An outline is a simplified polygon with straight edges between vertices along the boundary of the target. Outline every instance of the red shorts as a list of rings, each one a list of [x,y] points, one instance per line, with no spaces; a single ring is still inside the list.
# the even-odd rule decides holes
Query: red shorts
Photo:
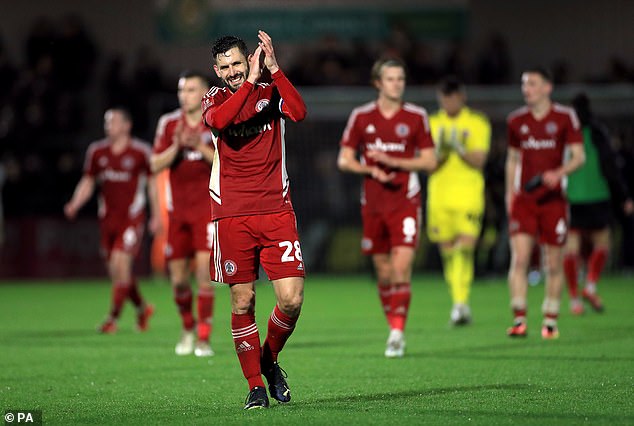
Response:
[[[167,244],[165,250],[166,260],[190,258],[198,251],[211,251],[213,240],[213,225],[210,219],[210,215],[193,218],[185,218],[170,214],[169,219]]]
[[[518,194],[513,200],[511,207],[509,222],[509,233],[512,235],[519,233],[525,233],[537,237],[540,244],[545,244],[555,246],[564,246],[568,230],[568,204],[566,200],[560,197],[554,198],[542,203],[538,203],[533,199]]]
[[[260,264],[268,276],[269,280],[274,280],[290,277],[305,277],[304,267],[298,235],[294,211],[286,211],[277,213],[223,218],[213,222],[214,227],[213,246],[210,264],[210,273],[212,280],[228,284],[248,283],[257,280]]]
[[[406,246],[416,248],[418,245],[420,233],[422,210],[419,201],[412,200],[412,202],[407,204],[401,209],[390,212],[368,212],[366,206],[362,207],[363,237],[361,245],[363,254],[368,255],[374,254],[389,253],[392,248],[398,246]]]
[[[102,254],[108,260],[113,250],[119,250],[127,253],[134,257],[138,254],[143,237],[145,217],[143,214],[135,218],[123,222],[110,220],[104,220],[100,221],[101,240],[100,242]]]

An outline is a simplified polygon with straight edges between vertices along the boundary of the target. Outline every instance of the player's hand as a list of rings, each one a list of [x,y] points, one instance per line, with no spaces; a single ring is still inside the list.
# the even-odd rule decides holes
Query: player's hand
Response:
[[[183,123],[179,120],[177,123],[173,133],[172,140],[172,145],[175,145],[179,147],[179,148],[183,145],[182,140]]]
[[[629,216],[633,214],[634,214],[634,202],[632,199],[628,199],[624,202],[623,209],[625,215]]]
[[[275,55],[271,37],[265,32],[259,29],[258,33],[258,37],[260,40],[259,45],[264,53],[264,64],[269,71],[273,74],[279,70],[279,67]]]
[[[452,144],[448,141],[444,139],[440,139],[439,141],[435,143],[434,150],[435,148],[436,155],[439,161],[443,161],[447,159],[449,155],[453,148]]]
[[[548,170],[542,174],[542,182],[546,187],[550,189],[554,189],[560,182],[563,176],[559,170]]]
[[[248,60],[249,64],[249,74],[246,80],[254,84],[257,82],[261,76],[262,67],[261,58],[263,50],[260,44],[256,49],[253,54],[249,56]]]
[[[199,132],[190,128],[184,128],[180,136],[180,145],[184,147],[192,149],[196,149],[202,141],[201,134],[200,136]]]
[[[457,153],[461,156],[465,156],[464,155],[466,151],[464,145],[457,140],[454,139],[449,142],[449,146]]]
[[[371,170],[371,176],[375,179],[382,183],[387,183],[391,181],[396,177],[396,173],[392,172],[391,173],[387,173],[383,170],[378,167],[373,167]]]
[[[163,225],[159,215],[152,215],[149,222],[148,226],[149,230],[152,235],[156,235],[160,233],[163,229]]]
[[[397,159],[388,155],[382,151],[374,150],[370,150],[366,154],[369,158],[378,163],[384,165],[388,167],[397,168]]]
[[[67,219],[72,220],[76,217],[77,211],[77,210],[71,202],[69,202],[65,204],[64,209],[64,213]]]

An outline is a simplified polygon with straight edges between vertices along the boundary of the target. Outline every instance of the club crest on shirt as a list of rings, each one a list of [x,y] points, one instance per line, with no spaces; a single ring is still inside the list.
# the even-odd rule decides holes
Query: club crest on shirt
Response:
[[[555,122],[549,121],[551,122],[546,123],[545,129],[547,133],[551,135],[556,133],[558,128],[557,124]]]
[[[522,126],[520,128],[520,133],[524,135],[529,133],[529,129],[528,125],[524,124],[522,124]]]
[[[371,134],[376,133],[376,129],[374,125],[371,123],[366,127],[365,131],[367,134]]]
[[[237,271],[237,266],[235,262],[231,260],[226,260],[223,265],[225,273],[229,276],[234,276]]]
[[[122,168],[127,170],[131,170],[134,166],[134,158],[130,156],[127,156],[122,159],[121,164]]]
[[[373,241],[369,238],[363,238],[361,242],[361,246],[363,250],[371,250],[373,246]]]
[[[410,131],[410,129],[408,125],[404,123],[398,123],[395,128],[395,131],[398,137],[405,137],[409,135]]]
[[[269,99],[260,99],[256,104],[255,108],[256,112],[260,112],[269,105],[270,101]]]
[[[98,165],[103,168],[104,166],[105,168],[108,164],[108,158],[105,156],[101,156],[98,160]]]

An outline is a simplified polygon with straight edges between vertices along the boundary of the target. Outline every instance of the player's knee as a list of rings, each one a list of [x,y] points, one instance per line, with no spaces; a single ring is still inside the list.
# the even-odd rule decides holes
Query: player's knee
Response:
[[[555,276],[562,273],[563,271],[562,265],[558,262],[548,262],[545,267],[545,272],[547,276]]]
[[[255,311],[255,292],[251,291],[233,291],[231,296],[232,310],[235,313],[239,314],[250,313]]]
[[[524,272],[528,269],[529,263],[530,260],[528,256],[524,257],[525,256],[513,256],[511,260],[511,271],[520,272]]]
[[[173,287],[176,294],[182,294],[187,292],[190,291],[190,287],[189,283],[181,281],[182,282],[177,282]]]
[[[289,297],[286,297],[278,301],[278,305],[280,310],[285,314],[291,317],[297,317],[300,313],[303,302],[303,295],[299,294],[296,294]]]

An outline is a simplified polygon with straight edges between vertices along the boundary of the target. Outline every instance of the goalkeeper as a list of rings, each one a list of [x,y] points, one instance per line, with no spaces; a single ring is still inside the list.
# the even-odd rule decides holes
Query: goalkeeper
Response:
[[[491,127],[488,119],[484,114],[471,109],[466,104],[466,93],[463,83],[455,77],[449,76],[441,81],[437,93],[440,110],[430,117],[430,124],[439,162],[438,167],[428,179],[427,216],[427,232],[431,241],[438,244],[442,257],[444,276],[449,287],[453,305],[450,315],[451,325],[464,325],[471,322],[471,313],[469,305],[469,296],[474,274],[474,251],[480,233],[484,208],[484,181],[482,170],[486,161],[490,143]]]

